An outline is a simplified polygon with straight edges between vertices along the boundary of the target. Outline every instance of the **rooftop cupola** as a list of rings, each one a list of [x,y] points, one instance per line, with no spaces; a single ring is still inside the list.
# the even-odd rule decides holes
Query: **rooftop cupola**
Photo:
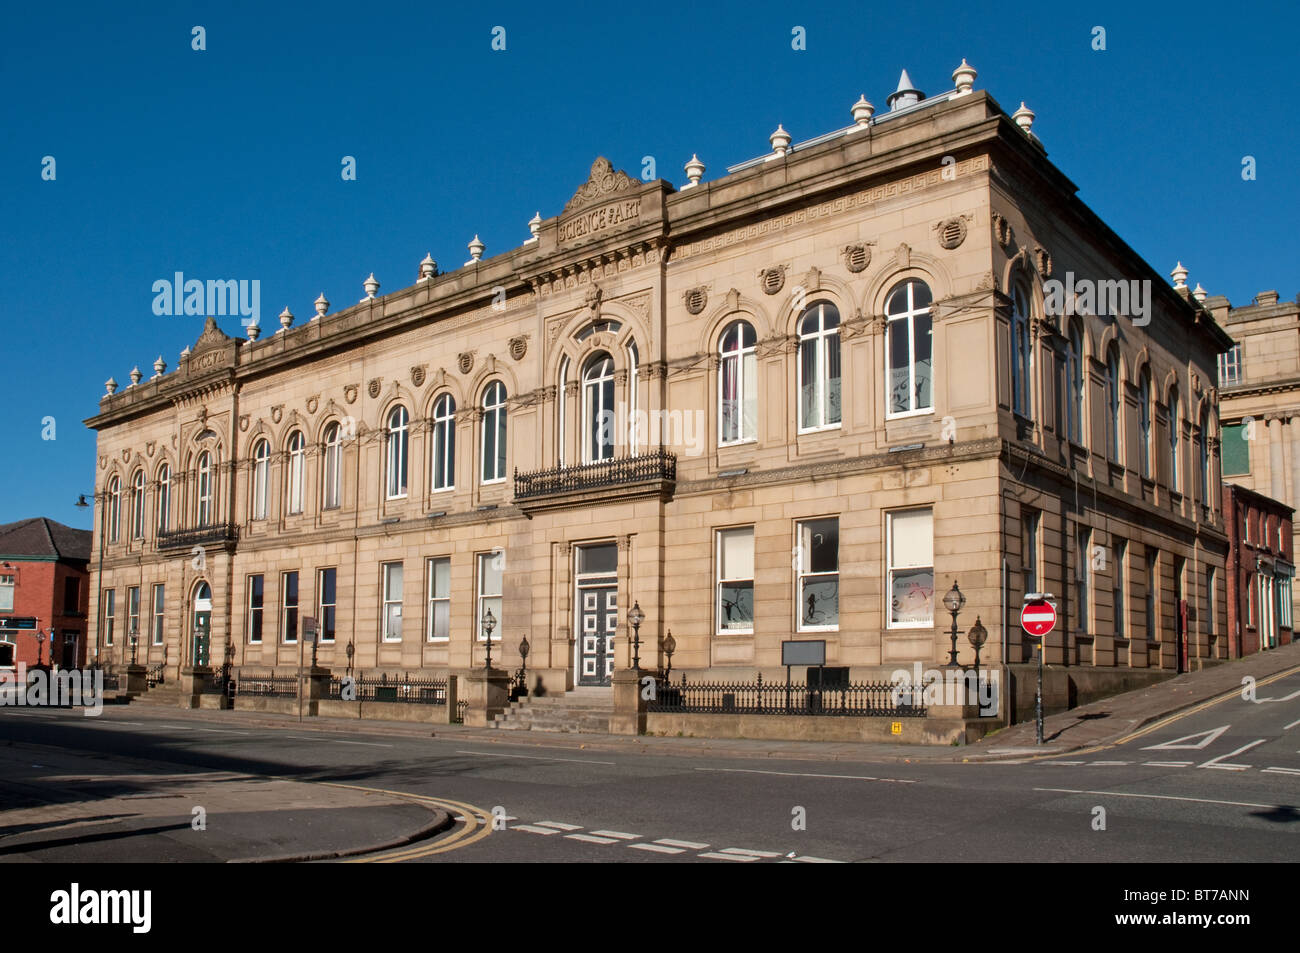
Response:
[[[897,90],[886,99],[890,112],[917,104],[925,98],[925,94],[914,86],[906,69],[902,70]]]

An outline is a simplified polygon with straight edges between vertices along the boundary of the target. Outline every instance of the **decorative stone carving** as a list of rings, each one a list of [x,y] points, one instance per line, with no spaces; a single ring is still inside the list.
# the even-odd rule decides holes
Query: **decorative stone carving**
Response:
[[[122,449],[121,454],[122,460],[124,463],[129,461],[130,455],[129,449]]]
[[[146,452],[147,456],[151,458],[154,454],[156,447],[156,441],[148,441],[146,445]]]
[[[368,382],[367,389],[368,394],[371,399],[379,398],[378,397],[381,391],[382,378],[373,378]]]
[[[899,245],[895,253],[895,258],[900,268],[909,268],[911,265],[911,247],[905,242]]]
[[[241,432],[247,432],[250,424],[250,416],[246,414],[240,416],[238,422],[238,427]]]
[[[984,274],[976,285],[974,290],[978,291],[997,290],[997,280],[994,273],[991,271]]]
[[[344,396],[346,403],[351,404],[356,401],[358,393],[358,385],[354,384],[349,384],[344,386]]]
[[[957,248],[964,242],[967,234],[967,226],[963,216],[955,216],[936,223],[933,227],[937,231],[939,244],[945,249],[950,250]]]
[[[1050,277],[1052,273],[1052,259],[1050,253],[1041,246],[1035,246],[1034,253],[1035,259],[1035,263],[1039,273],[1043,277]]]
[[[274,423],[279,424],[283,417],[283,405],[274,405],[271,409],[271,416]]]
[[[108,463],[108,459],[107,455],[100,455],[98,460],[99,468],[102,470],[106,468]]]
[[[422,386],[425,380],[426,372],[425,365],[417,365],[410,368],[411,381],[414,387],[418,388]]]
[[[821,287],[821,271],[816,266],[812,266],[805,275],[801,284],[804,291],[808,293],[814,292]]]
[[[774,295],[780,292],[784,286],[785,282],[786,266],[782,264],[758,271],[761,289],[767,295]]]
[[[587,205],[608,200],[617,196],[621,193],[639,190],[639,183],[623,172],[615,170],[609,160],[604,157],[598,157],[592,165],[587,182],[580,186],[564,208],[565,213],[569,212]]]
[[[686,309],[690,315],[698,315],[703,311],[707,303],[708,298],[707,291],[704,287],[696,287],[688,290],[684,293],[683,297]]]
[[[847,270],[853,273],[861,273],[869,266],[871,259],[871,250],[866,242],[852,245],[845,246],[842,252]]]
[[[522,335],[510,339],[508,346],[508,352],[514,361],[520,361],[525,355],[527,351],[527,337]]]
[[[314,415],[319,405],[319,397],[314,395],[307,399],[306,403],[306,407],[309,414]]]
[[[1008,248],[1012,240],[1012,230],[1009,221],[998,212],[993,212],[992,216],[995,238],[998,243],[1004,250]]]
[[[198,418],[201,424],[206,426],[208,418],[208,412],[206,406],[202,406],[199,411]]]
[[[734,288],[730,288],[727,294],[727,306],[728,310],[733,312],[739,310],[740,306],[740,292]]]
[[[462,374],[469,374],[472,370],[474,366],[474,352],[471,351],[467,352],[461,352],[457,357],[457,364],[458,368]]]

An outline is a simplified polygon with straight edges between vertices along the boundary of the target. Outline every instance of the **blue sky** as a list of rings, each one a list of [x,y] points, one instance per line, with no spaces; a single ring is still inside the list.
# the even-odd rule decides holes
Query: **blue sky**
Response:
[[[600,154],[637,176],[643,155],[655,156],[659,175],[680,186],[693,151],[708,165],[706,180],[769,148],[767,137],[780,121],[798,141],[849,123],[849,106],[863,93],[882,110],[903,66],[927,94],[951,88],[951,72],[964,56],[980,71],[976,83],[1012,112],[1023,99],[1038,113],[1034,131],[1089,205],[1162,274],[1181,258],[1196,282],[1240,305],[1267,288],[1291,299],[1300,289],[1294,215],[1300,207],[1300,127],[1294,102],[1294,39],[1300,16],[1292,7],[1150,4],[1035,5],[1014,16],[1004,4],[837,5],[750,2],[712,5],[597,4],[569,12],[550,4],[412,4],[319,2],[295,8],[258,3],[9,5],[3,29],[0,221],[4,387],[0,428],[0,523],[38,515],[89,528],[90,514],[71,505],[95,480],[95,435],[84,427],[110,374],[124,386],[134,364],[148,376],[159,353],[172,369],[204,319],[154,316],[152,283],[180,271],[191,277],[259,279],[263,328],[287,305],[303,321],[322,290],[337,309],[357,301],[372,270],[385,293],[410,284],[426,251],[447,271],[462,264],[476,232],[494,255],[521,243],[533,212],[556,215]],[[342,156],[356,157],[356,181],[340,178]],[[807,51],[791,50],[793,27],[806,28]],[[1240,163],[1254,155],[1258,179],[1243,182]],[[494,26],[506,27],[506,51],[491,50]],[[195,24],[206,29],[206,51],[190,48]],[[1106,51],[1092,50],[1092,28],[1106,28]],[[40,177],[46,155],[56,160],[56,180]],[[55,417],[55,440],[41,439],[46,416]]]

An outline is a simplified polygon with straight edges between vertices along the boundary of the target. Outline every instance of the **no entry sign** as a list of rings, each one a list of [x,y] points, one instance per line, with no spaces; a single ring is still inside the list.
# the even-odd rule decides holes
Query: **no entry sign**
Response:
[[[1056,623],[1056,612],[1054,607],[1045,600],[1037,600],[1024,604],[1021,613],[1021,620],[1022,628],[1030,635],[1036,638],[1040,638],[1051,632]]]

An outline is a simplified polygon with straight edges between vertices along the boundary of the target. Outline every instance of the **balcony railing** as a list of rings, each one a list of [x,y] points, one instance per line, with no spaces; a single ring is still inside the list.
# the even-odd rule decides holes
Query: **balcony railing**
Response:
[[[515,472],[515,497],[517,501],[535,500],[560,495],[577,494],[604,489],[649,484],[659,485],[659,492],[670,491],[676,480],[676,455],[662,448],[656,448],[637,455],[630,455],[582,465],[560,467],[527,473]]]
[[[161,550],[188,548],[198,545],[209,546],[222,546],[238,541],[238,526],[233,523],[225,523],[196,528],[159,533],[156,546]]]

